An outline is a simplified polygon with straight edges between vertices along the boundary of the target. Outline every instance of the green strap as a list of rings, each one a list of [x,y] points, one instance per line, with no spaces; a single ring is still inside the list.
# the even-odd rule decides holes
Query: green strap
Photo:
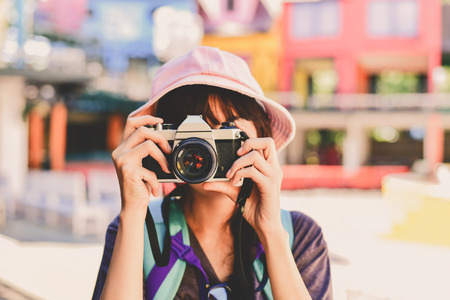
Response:
[[[293,230],[292,217],[290,211],[284,210],[282,208],[281,213],[281,218],[283,226],[288,233],[289,237],[289,244],[292,251],[293,245],[294,235]]]
[[[182,260],[177,260],[165,279],[163,283],[157,292],[154,298],[164,300],[174,298],[182,280],[186,267],[186,262]],[[183,243],[186,245],[190,245],[188,228],[183,214],[176,199],[171,199],[170,208],[170,223],[169,228],[171,235],[174,235],[182,229]],[[160,246],[162,252],[164,236],[165,232],[165,228],[161,212],[161,206],[162,200],[150,201],[149,208],[154,220]],[[155,265],[155,261],[151,250],[146,226],[144,226],[144,275],[146,280],[150,272]]]
[[[292,251],[293,243],[293,237],[294,239],[293,233],[292,218],[290,212],[285,210],[281,210],[281,218],[283,226],[288,233],[289,235],[289,244]],[[263,276],[264,267],[261,261],[259,259],[254,261],[253,265],[258,281],[262,281],[261,280]],[[271,287],[269,279],[264,289],[264,292],[268,300],[273,300],[273,296]]]

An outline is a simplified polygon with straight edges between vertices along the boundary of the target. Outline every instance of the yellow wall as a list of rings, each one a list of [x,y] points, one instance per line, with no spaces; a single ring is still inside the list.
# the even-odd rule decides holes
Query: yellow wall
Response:
[[[202,44],[206,46],[216,47],[222,50],[230,52],[240,56],[248,61],[252,74],[261,86],[264,92],[271,92],[277,90],[277,82],[279,62],[280,44],[280,40],[274,33],[270,32],[271,33],[260,33],[236,37],[229,37],[210,35],[205,35]]]
[[[305,105],[304,101],[309,98],[308,97],[308,78],[309,74],[305,71],[300,69],[296,69],[294,76],[293,90],[295,91],[304,99],[302,104]]]
[[[393,239],[446,246],[450,246],[450,194],[445,183],[421,179],[416,174],[393,174],[384,176],[382,186],[383,198],[390,203],[392,210],[392,225],[391,232],[385,237]]]

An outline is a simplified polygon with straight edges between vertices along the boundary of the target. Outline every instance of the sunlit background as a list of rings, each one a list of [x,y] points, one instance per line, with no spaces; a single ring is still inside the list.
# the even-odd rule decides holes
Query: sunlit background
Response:
[[[101,257],[106,226],[120,210],[120,195],[110,155],[120,141],[127,115],[148,99],[155,71],[162,63],[199,45],[213,46],[234,53],[247,61],[253,74],[267,95],[289,109],[296,122],[297,132],[294,141],[278,156],[284,168],[281,205],[286,208],[300,210],[312,216],[322,227],[329,246],[335,299],[394,300],[450,299],[450,100],[450,1],[429,0],[40,0],[0,0],[0,299],[90,299]]]

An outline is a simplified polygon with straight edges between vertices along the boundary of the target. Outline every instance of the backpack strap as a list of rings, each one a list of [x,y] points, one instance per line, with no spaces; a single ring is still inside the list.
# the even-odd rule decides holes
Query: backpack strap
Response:
[[[292,219],[291,212],[283,209],[281,211],[281,218],[283,226],[288,233],[289,237],[289,244],[292,251],[293,246],[294,236]]]
[[[289,244],[292,251],[294,237],[291,213],[288,211],[282,209],[281,212],[281,218],[283,226],[288,233],[289,235]],[[255,271],[256,276],[259,282],[262,280],[265,267],[261,259],[256,259],[253,263],[253,267]],[[273,300],[273,296],[271,287],[270,283],[270,279],[268,281],[264,288],[264,295],[265,293],[267,299],[269,300]]]
[[[181,283],[186,267],[186,261],[178,259],[178,255],[171,255],[168,266],[160,267],[156,265],[149,242],[147,229],[144,225],[144,275],[146,287],[146,299],[173,299]],[[173,243],[175,237],[178,233],[178,238],[185,245],[189,246],[190,244],[188,229],[184,216],[181,210],[178,206],[178,202],[174,198],[165,200],[170,202],[170,221],[169,228]],[[154,220],[160,246],[162,248],[166,228],[163,221],[161,210],[162,200],[150,201],[149,208]],[[171,251],[175,251],[173,246]]]

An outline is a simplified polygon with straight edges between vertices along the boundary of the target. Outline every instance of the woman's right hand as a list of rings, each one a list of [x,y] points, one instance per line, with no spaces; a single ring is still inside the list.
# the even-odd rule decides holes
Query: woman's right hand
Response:
[[[169,154],[172,150],[168,142],[163,136],[146,126],[147,125],[155,125],[164,121],[160,118],[147,115],[127,119],[121,143],[112,153],[112,157],[116,170],[121,190],[122,208],[122,212],[126,211],[135,210],[141,211],[145,214],[151,195],[155,196],[159,195],[159,191],[160,185],[154,172],[147,169],[142,166],[142,159],[150,154],[160,165],[163,171],[170,173],[167,160],[163,153]]]

